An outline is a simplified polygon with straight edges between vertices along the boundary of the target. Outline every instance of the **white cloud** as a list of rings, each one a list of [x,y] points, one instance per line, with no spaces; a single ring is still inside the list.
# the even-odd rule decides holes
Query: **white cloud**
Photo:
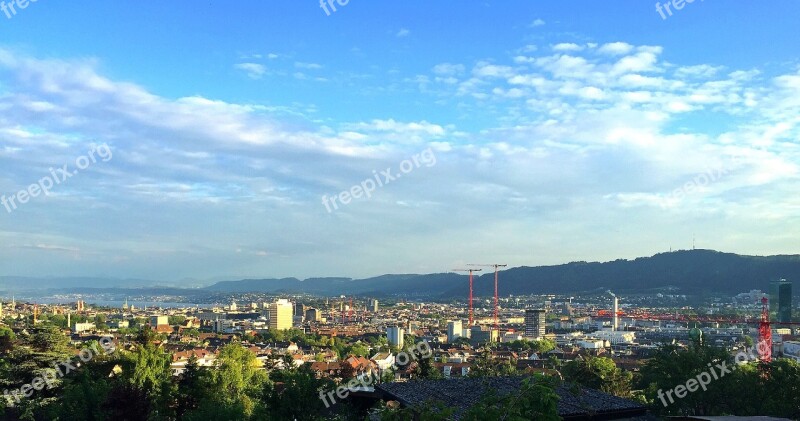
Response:
[[[400,38],[409,36],[411,31],[405,28],[401,28],[396,34],[396,37]]]
[[[555,45],[551,48],[555,51],[562,52],[570,52],[581,51],[585,48],[584,47],[574,43],[560,43]]]
[[[597,51],[598,53],[603,54],[615,56],[616,55],[624,55],[628,54],[632,51],[634,47],[628,43],[620,42],[614,42],[612,43],[603,44]]]
[[[249,78],[254,79],[260,79],[266,72],[266,66],[256,63],[240,63],[235,65],[236,68],[245,72]]]
[[[319,64],[315,63],[297,62],[294,63],[294,64],[296,68],[311,70],[318,70],[323,68],[323,66]]]
[[[438,75],[444,75],[449,76],[458,75],[464,73],[465,69],[464,65],[460,64],[443,63],[437,65],[433,68],[433,72]]]

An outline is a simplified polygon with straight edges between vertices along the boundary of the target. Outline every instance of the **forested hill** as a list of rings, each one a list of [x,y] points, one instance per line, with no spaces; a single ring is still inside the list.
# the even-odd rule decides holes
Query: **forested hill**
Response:
[[[782,278],[800,281],[800,255],[791,255],[758,257],[704,250],[692,250],[664,253],[632,260],[619,260],[608,262],[574,262],[555,266],[519,267],[500,272],[501,294],[576,293],[612,289],[620,293],[653,292],[659,290],[670,290],[688,293],[718,292],[732,294],[758,289],[766,291],[770,280]],[[235,281],[215,284],[207,289],[219,292],[303,292],[328,295],[353,294],[366,294],[377,295],[400,294],[412,296],[462,297],[467,286],[467,276],[449,273],[418,275],[384,275],[379,277],[357,280],[346,278],[316,278],[302,281],[294,278]],[[493,294],[493,273],[486,273],[476,278],[475,291],[480,297]]]

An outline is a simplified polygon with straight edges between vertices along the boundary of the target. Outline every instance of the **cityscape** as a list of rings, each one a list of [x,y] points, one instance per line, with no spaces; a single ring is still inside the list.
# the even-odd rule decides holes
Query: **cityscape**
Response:
[[[800,256],[795,229],[800,225],[800,46],[797,42],[800,3],[784,0],[761,3],[676,0],[631,4],[508,0],[371,2],[341,0],[214,3],[179,0],[146,6],[91,0],[79,4],[31,0],[0,0],[0,420],[237,421],[731,420],[800,421]]]

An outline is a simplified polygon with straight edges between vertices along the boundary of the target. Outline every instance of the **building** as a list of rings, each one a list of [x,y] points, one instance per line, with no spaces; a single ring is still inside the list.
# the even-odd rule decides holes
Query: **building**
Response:
[[[470,343],[473,345],[478,345],[492,342],[496,342],[498,339],[498,331],[483,325],[475,325],[470,328]]]
[[[403,328],[396,326],[390,326],[386,329],[388,341],[390,345],[395,346],[402,349],[404,345],[404,334],[405,332]]]
[[[74,333],[78,333],[90,331],[95,331],[96,327],[94,323],[90,322],[86,322],[84,323],[75,323],[72,327],[72,332]]]
[[[305,320],[308,321],[315,322],[319,322],[321,319],[321,311],[315,308],[308,308],[305,313]]]
[[[305,317],[306,310],[306,306],[303,304],[295,304],[294,307],[294,316],[298,316]]]
[[[454,343],[458,338],[462,337],[462,333],[463,329],[461,320],[456,320],[454,321],[449,321],[447,327],[447,339],[448,343]]]
[[[771,320],[778,322],[788,323],[792,321],[792,283],[784,279],[770,282],[769,304]]]
[[[169,320],[168,316],[151,316],[150,321],[150,325],[152,328],[156,328],[159,326],[169,325]]]
[[[293,308],[292,303],[285,299],[280,299],[275,302],[270,304],[268,311],[269,315],[269,329],[280,330],[287,330],[292,328],[293,324]]]
[[[373,299],[370,303],[371,307],[373,313],[377,313],[379,310],[379,302],[377,299]]]
[[[525,311],[525,329],[524,336],[527,338],[540,338],[544,337],[546,330],[545,328],[546,324],[546,310],[540,309],[530,309]]]

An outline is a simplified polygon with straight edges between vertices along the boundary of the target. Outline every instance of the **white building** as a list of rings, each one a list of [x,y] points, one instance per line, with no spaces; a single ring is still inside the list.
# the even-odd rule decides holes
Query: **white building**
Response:
[[[501,336],[500,340],[504,343],[510,343],[515,341],[524,339],[522,335],[520,333],[514,332],[506,332]]]
[[[448,343],[454,343],[458,338],[462,337],[463,328],[461,320],[455,320],[453,321],[449,321],[447,327],[447,339]]]
[[[387,335],[388,341],[390,345],[395,346],[402,349],[404,345],[404,329],[397,326],[388,326],[387,329]]]
[[[786,341],[782,343],[782,351],[785,357],[794,359],[796,361],[800,362],[800,342],[796,341]]]
[[[79,333],[87,331],[92,331],[96,330],[96,326],[95,324],[90,322],[85,322],[87,323],[77,323],[73,324],[73,328],[72,329],[73,333]]]
[[[268,311],[269,315],[269,328],[276,330],[287,330],[292,328],[293,324],[293,307],[292,303],[285,299],[280,299],[275,302],[270,303]]]
[[[615,331],[601,330],[590,334],[593,337],[604,340],[609,341],[613,345],[624,343],[633,343],[635,340],[635,332]]]
[[[395,357],[392,353],[384,352],[383,353],[379,353],[373,356],[371,359],[378,367],[382,371],[390,369],[395,363]]]

